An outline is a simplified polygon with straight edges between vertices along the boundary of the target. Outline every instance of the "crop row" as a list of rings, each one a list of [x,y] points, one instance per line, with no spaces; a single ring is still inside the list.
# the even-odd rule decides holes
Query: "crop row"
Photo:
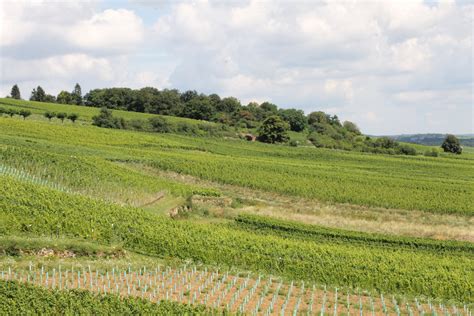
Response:
[[[64,291],[57,289],[49,289],[24,282],[0,280],[0,314],[3,315],[186,315],[213,314],[216,313],[202,306],[191,306],[168,301],[160,301],[159,304],[153,303],[148,300],[130,296],[125,297],[121,297],[117,295],[98,295],[93,292],[80,290],[80,289]]]
[[[26,234],[48,236],[65,236],[94,240],[105,244],[118,243],[127,249],[153,256],[187,259],[219,266],[233,266],[254,271],[279,275],[287,278],[331,285],[341,285],[409,295],[423,295],[461,301],[471,301],[474,291],[474,268],[472,256],[453,253],[448,255],[404,249],[377,249],[361,246],[306,242],[250,233],[215,224],[197,224],[190,222],[176,221],[151,214],[139,209],[121,207],[81,196],[51,190],[3,176],[0,191],[0,235]]]
[[[233,275],[226,272],[198,270],[194,267],[183,267],[175,269],[158,267],[152,268],[143,267],[138,270],[122,269],[112,266],[105,270],[97,270],[90,266],[72,269],[60,265],[54,268],[35,267],[30,265],[29,270],[15,270],[10,267],[0,272],[0,280],[31,284],[57,290],[86,290],[100,294],[110,294],[122,297],[136,297],[148,300],[154,303],[173,301],[183,304],[178,306],[194,306],[202,310],[204,305],[210,309],[242,314],[263,315],[332,314],[337,315],[344,314],[423,315],[427,313],[432,315],[441,314],[470,315],[470,307],[466,304],[459,306],[445,302],[416,298],[409,300],[405,298],[381,294],[374,296],[369,292],[344,289],[290,282],[283,282],[279,279]]]
[[[240,214],[235,219],[235,225],[231,227],[236,227],[263,234],[267,234],[276,235],[287,238],[295,238],[308,241],[356,244],[367,246],[400,248],[401,247],[419,250],[426,250],[440,252],[463,252],[469,255],[474,255],[474,244],[469,242],[451,241],[447,240],[443,241],[424,238],[419,238],[378,234],[353,231],[338,229],[306,224],[250,214]]]
[[[326,201],[388,208],[413,209],[444,213],[456,213],[472,215],[474,211],[472,195],[474,170],[471,160],[449,159],[431,159],[427,157],[389,157],[357,153],[348,153],[312,148],[293,148],[256,144],[249,144],[239,141],[193,138],[175,135],[155,135],[144,133],[100,129],[89,126],[63,126],[31,121],[15,121],[0,118],[0,139],[2,143],[34,149],[39,152],[36,157],[46,157],[52,150],[70,158],[71,164],[78,160],[87,161],[91,164],[104,164],[104,159],[111,167],[111,161],[134,162],[214,181],[295,196]],[[20,160],[16,164],[26,164],[29,160]],[[66,165],[62,173],[69,172]],[[77,178],[81,180],[81,173],[77,172]],[[12,165],[18,169],[23,166]]]

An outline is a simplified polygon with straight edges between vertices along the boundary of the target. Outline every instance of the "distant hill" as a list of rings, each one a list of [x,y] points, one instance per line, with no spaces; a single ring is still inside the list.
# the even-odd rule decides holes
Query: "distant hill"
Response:
[[[411,134],[409,135],[397,135],[387,136],[393,139],[401,142],[405,142],[418,144],[432,146],[440,146],[447,134]],[[474,147],[474,134],[468,134],[464,135],[456,135],[460,140],[460,141],[463,146],[467,146]]]

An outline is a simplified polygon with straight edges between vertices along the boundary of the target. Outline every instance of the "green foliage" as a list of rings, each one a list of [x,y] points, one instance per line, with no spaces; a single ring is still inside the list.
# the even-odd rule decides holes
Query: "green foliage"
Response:
[[[212,313],[211,310],[202,305],[192,306],[170,301],[160,301],[158,305],[145,299],[130,297],[123,297],[113,294],[102,295],[82,290],[57,290],[47,289],[27,284],[10,281],[0,281],[0,314],[5,315],[33,315],[37,314],[46,315],[194,315]]]
[[[7,148],[22,147],[36,150],[21,159],[20,151],[15,151],[5,163],[24,170],[41,170],[55,167],[54,174],[59,178],[76,178],[75,183],[87,176],[87,185],[97,191],[93,178],[95,174],[103,175],[100,185],[108,187],[113,183],[124,183],[124,178],[106,177],[107,172],[112,175],[129,173],[126,168],[118,168],[113,162],[133,162],[160,169],[191,175],[199,178],[298,197],[313,198],[322,201],[411,210],[420,210],[443,213],[473,214],[474,206],[471,192],[474,191],[472,161],[469,155],[457,156],[450,155],[437,160],[419,156],[384,156],[304,147],[272,146],[260,143],[212,138],[200,138],[169,134],[151,134],[99,129],[84,125],[69,125],[65,126],[30,120],[11,120],[0,117],[0,140]],[[150,184],[140,184],[140,176],[136,175],[133,187],[142,188]],[[71,174],[67,167],[71,163],[77,164],[77,172]],[[61,158],[61,169],[48,162]],[[48,157],[44,163],[33,157]],[[71,155],[79,158],[72,160]],[[62,156],[50,156],[58,153]],[[88,172],[81,172],[84,167]]]
[[[439,151],[437,149],[433,148],[429,149],[431,150],[427,150],[424,152],[424,156],[431,157],[438,157],[439,155]]]
[[[288,132],[289,128],[289,124],[284,121],[279,117],[275,115],[276,116],[271,116],[264,120],[258,130],[258,135],[257,139],[262,142],[269,143],[280,143],[285,142],[289,139]]]
[[[76,83],[73,91],[71,94],[72,103],[78,105],[83,105],[82,92],[80,85],[77,83]]]
[[[58,103],[65,104],[73,104],[73,99],[71,93],[67,91],[61,91],[58,95],[56,99],[57,104]]]
[[[349,121],[345,121],[343,124],[343,126],[347,131],[355,134],[356,135],[361,135],[360,129],[358,127],[355,123]]]
[[[71,239],[59,238],[35,238],[11,236],[0,236],[0,254],[11,256],[16,256],[27,255],[32,253],[36,253],[46,248],[58,252],[62,252],[67,251],[71,252],[76,256],[100,257],[109,258],[118,258],[124,256],[124,250],[120,247],[112,247],[90,242]]]
[[[447,152],[457,154],[461,154],[462,152],[462,148],[459,141],[457,137],[453,135],[447,135],[441,147],[444,151],[445,152]]]
[[[31,111],[27,110],[20,110],[18,113],[19,115],[23,117],[23,119],[25,119],[29,116],[31,115]]]
[[[303,242],[270,235],[262,235],[213,224],[195,224],[191,222],[176,221],[151,214],[140,209],[126,208],[94,200],[78,195],[72,195],[21,182],[8,177],[2,177],[0,208],[0,234],[5,235],[13,234],[56,235],[94,240],[102,243],[121,242],[125,248],[150,255],[191,259],[208,264],[230,266],[279,275],[289,278],[332,285],[343,285],[387,292],[436,297],[470,301],[474,288],[471,281],[474,276],[472,253],[460,253],[452,252],[447,256],[436,252],[416,251],[412,249],[356,246],[346,246],[329,242]]]
[[[6,109],[5,108],[4,113],[10,116],[11,117],[15,116],[13,115],[18,115],[19,113],[20,112],[14,109],[10,108],[11,109]]]
[[[19,88],[17,84],[14,84],[11,90],[10,96],[11,94],[11,98],[16,99],[21,99],[21,96]]]
[[[158,117],[152,117],[154,118],[150,118],[149,121],[151,125],[153,131],[156,132],[163,133],[167,133],[171,131],[170,125],[164,118]]]
[[[118,118],[113,116],[112,111],[104,107],[100,109],[100,114],[97,116],[95,116],[91,119],[93,120],[92,125],[105,128],[112,128],[121,129],[125,128],[126,124],[124,119],[122,118]]]
[[[71,120],[74,124],[75,122],[79,117],[79,115],[75,113],[71,113],[67,115],[67,119]]]
[[[50,121],[52,121],[50,120],[58,115],[54,112],[52,112],[46,111],[48,112],[44,112],[44,117],[48,119]]]
[[[298,147],[299,143],[297,140],[290,140],[289,145],[289,146],[294,147]]]
[[[39,86],[35,89],[33,89],[30,97],[30,101],[33,101],[44,102],[45,100],[46,93],[45,92],[41,86]]]
[[[304,130],[306,128],[307,124],[307,119],[302,110],[292,109],[280,109],[279,114],[280,117],[289,124],[291,130],[296,132],[300,132]]]
[[[64,120],[67,116],[67,113],[63,112],[60,112],[56,114],[56,117],[62,121],[60,122],[64,122]]]
[[[474,255],[474,246],[471,242],[448,241],[442,241],[430,239],[398,236],[394,236],[345,230],[314,225],[302,224],[302,223],[249,214],[241,214],[235,219],[236,227],[237,227],[262,234],[279,236],[287,238],[307,240],[317,242],[327,242],[358,246],[368,246],[398,249],[403,248],[418,250],[424,250],[436,253],[464,253],[468,255]]]

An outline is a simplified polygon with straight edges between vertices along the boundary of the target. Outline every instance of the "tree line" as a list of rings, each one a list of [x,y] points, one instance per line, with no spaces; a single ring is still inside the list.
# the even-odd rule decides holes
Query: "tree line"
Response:
[[[257,140],[269,143],[281,143],[289,141],[288,131],[306,132],[308,136],[308,141],[317,147],[391,154],[403,154],[412,155],[416,154],[416,150],[410,146],[402,145],[395,141],[385,137],[376,139],[363,136],[360,130],[355,123],[348,121],[341,123],[337,115],[330,115],[321,111],[316,111],[306,115],[303,111],[294,108],[284,109],[270,102],[264,102],[260,104],[253,102],[243,105],[236,97],[222,97],[215,93],[208,95],[191,90],[181,92],[176,89],[166,89],[160,90],[153,87],[147,87],[139,89],[123,88],[114,88],[92,89],[83,96],[81,87],[77,82],[72,91],[61,91],[56,97],[45,92],[43,88],[39,86],[33,90],[30,97],[30,101],[49,102],[96,107],[172,116],[188,118],[213,122],[241,129],[257,130]],[[109,117],[96,118],[95,126],[123,128],[124,124],[105,112],[101,114]],[[19,87],[15,84],[11,91],[11,98],[21,99]],[[442,147],[445,151],[456,152],[450,147]],[[299,145],[294,140],[291,145]]]

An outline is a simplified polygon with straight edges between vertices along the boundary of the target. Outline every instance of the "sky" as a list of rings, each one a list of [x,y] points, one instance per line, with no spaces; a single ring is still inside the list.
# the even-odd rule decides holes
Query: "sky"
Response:
[[[75,83],[80,83],[83,93],[95,88],[118,87],[138,88],[152,86],[159,89],[172,88],[237,97],[242,103],[270,101],[280,107],[302,109],[307,113],[320,110],[354,122],[367,134],[384,135],[437,132],[462,134],[474,133],[473,92],[473,24],[474,4],[469,1],[420,1],[416,0],[356,1],[274,1],[256,0],[161,1],[141,0],[39,1],[3,0],[0,5],[0,96],[8,95],[13,84],[18,84],[23,98],[29,98],[32,89],[40,84],[48,93],[56,95],[62,90],[72,91]]]

